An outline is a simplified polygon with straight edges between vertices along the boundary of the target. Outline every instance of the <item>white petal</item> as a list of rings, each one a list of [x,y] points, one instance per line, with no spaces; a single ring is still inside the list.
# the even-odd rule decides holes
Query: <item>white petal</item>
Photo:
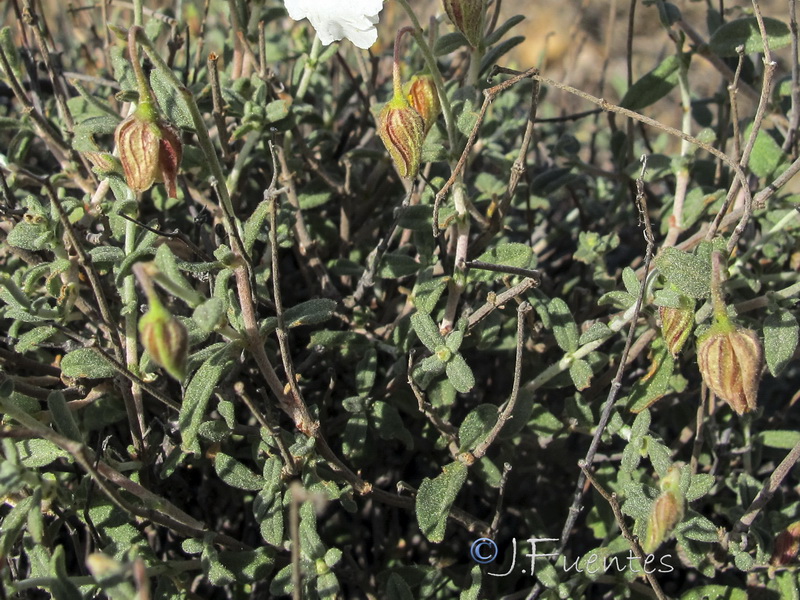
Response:
[[[378,15],[383,5],[383,0],[284,0],[289,15],[292,19],[299,20],[303,18],[308,18],[323,44],[327,45],[335,41],[345,38],[349,39],[357,46],[365,49],[370,47],[377,39],[377,32],[375,26],[378,22]]]

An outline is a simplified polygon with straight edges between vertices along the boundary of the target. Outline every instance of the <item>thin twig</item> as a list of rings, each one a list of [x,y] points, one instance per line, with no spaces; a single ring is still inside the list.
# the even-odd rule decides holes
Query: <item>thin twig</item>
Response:
[[[405,196],[399,210],[396,211],[394,220],[388,231],[379,241],[377,245],[369,255],[367,259],[367,266],[361,277],[352,298],[347,301],[355,304],[359,303],[368,289],[374,285],[374,278],[383,255],[387,249],[390,241],[394,235],[397,228],[404,209],[410,204],[410,200],[413,194],[413,187]]]
[[[499,527],[503,506],[505,492],[512,466],[507,462],[503,464],[503,469],[499,486],[497,502],[495,509],[495,513],[490,527],[491,537],[494,538]]]
[[[625,540],[630,544],[631,548],[638,559],[642,561],[642,565],[646,564],[646,555],[636,537],[632,534],[627,525],[618,500],[616,493],[609,493],[596,479],[584,461],[580,461],[579,466],[584,476],[598,492],[609,504]],[[644,570],[645,576],[656,595],[659,600],[668,600],[654,575],[653,571]]]
[[[294,212],[294,230],[298,245],[298,250],[301,256],[305,258],[316,276],[323,295],[331,298],[338,299],[342,296],[339,291],[334,285],[331,277],[317,252],[317,245],[311,236],[306,226],[304,217],[300,206],[293,175],[289,168],[284,151],[281,147],[270,144],[270,148],[273,148],[281,169],[279,179],[286,197]]]
[[[533,280],[536,287],[541,283],[541,273],[537,270],[497,264],[476,260],[472,260],[465,263],[467,267],[501,273],[505,273],[529,278]]]
[[[618,368],[602,410],[601,415],[583,462],[586,468],[591,468],[603,434],[608,423],[615,403],[622,386],[622,380],[627,364],[627,358],[634,340],[637,321],[644,301],[655,240],[649,218],[644,189],[644,179],[646,167],[646,157],[642,157],[642,169],[637,182],[637,193],[636,200],[646,243],[642,284],[634,306],[627,337],[620,359]],[[580,512],[586,478],[584,468],[575,485],[573,499],[561,534],[560,543],[551,562],[555,562],[564,551]],[[527,599],[536,600],[543,589],[538,582]]]
[[[268,202],[269,231],[268,235],[270,243],[271,265],[271,275],[273,291],[273,299],[277,321],[276,334],[278,339],[283,366],[288,385],[295,397],[302,397],[297,382],[295,370],[288,341],[288,331],[285,323],[282,296],[280,286],[280,269],[278,237],[278,220],[277,216],[278,208],[277,198],[282,191],[275,188],[277,176],[277,169],[274,170],[275,176],[270,186],[264,193],[264,200]],[[276,164],[275,154],[273,149],[273,160]]]
[[[570,93],[599,106],[605,111],[621,115],[653,127],[680,139],[685,140],[720,159],[734,171],[742,186],[746,197],[750,195],[745,174],[740,166],[725,153],[693,136],[686,134],[679,130],[661,123],[651,118],[631,110],[612,104],[601,98],[596,97],[573,87],[542,76],[535,72],[529,76],[545,84]]]
[[[537,68],[533,68],[521,73],[495,67],[490,73],[488,79],[492,79],[497,73],[514,73],[514,77],[483,91],[484,99],[481,109],[460,157],[447,181],[437,193],[434,199],[432,228],[434,237],[438,237],[440,231],[438,220],[439,210],[442,202],[458,179],[459,174],[465,165],[471,150],[477,138],[481,126],[490,105],[499,94],[524,79],[532,77],[539,72]]]
[[[800,53],[800,44],[798,40],[798,29],[796,0],[789,0],[790,31],[791,35],[791,100],[790,119],[788,129],[788,133],[781,149],[786,153],[790,153],[795,145],[797,140],[797,131],[800,126],[800,58],[797,53]]]
[[[491,218],[490,225],[472,245],[469,252],[474,256],[482,252],[488,245],[490,241],[500,230],[505,216],[514,197],[519,182],[525,174],[529,148],[532,141],[537,119],[538,101],[540,86],[539,81],[534,81],[526,127],[517,157],[512,166],[507,187]]]
[[[509,301],[522,295],[530,289],[535,288],[538,284],[538,280],[527,278],[518,284],[499,294],[492,293],[486,303],[480,307],[469,316],[468,321],[468,329],[472,328],[480,322],[495,310],[502,307]]]
[[[217,130],[225,162],[230,161],[233,157],[231,153],[229,141],[229,136],[226,125],[225,116],[225,106],[222,96],[217,63],[219,56],[213,52],[208,55],[207,65],[211,87],[212,104],[213,106],[212,114]]]
[[[800,458],[800,443],[797,443],[773,472],[769,478],[750,505],[734,526],[729,535],[730,539],[735,541],[739,539],[742,533],[749,529],[762,509],[765,507],[783,481]]]
[[[426,400],[422,391],[414,381],[412,375],[413,369],[414,351],[409,354],[407,374],[407,381],[418,402],[418,409],[447,441],[451,455],[455,458],[458,454],[459,448],[457,442],[458,429],[450,423],[439,416],[434,407]]]
[[[497,421],[487,435],[476,447],[471,454],[477,459],[482,458],[488,449],[498,436],[507,422],[512,418],[512,414],[518,400],[520,388],[525,335],[525,318],[528,313],[533,310],[531,305],[527,302],[523,302],[517,308],[517,340],[515,362],[514,376],[511,395],[503,411],[498,417]]]

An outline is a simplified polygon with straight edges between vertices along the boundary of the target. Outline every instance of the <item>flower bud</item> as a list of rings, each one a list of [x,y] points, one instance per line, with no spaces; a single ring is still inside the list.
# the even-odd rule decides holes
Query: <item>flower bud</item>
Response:
[[[141,342],[154,361],[161,366],[173,377],[181,382],[185,378],[188,353],[188,333],[184,325],[168,312],[154,295],[148,299],[150,303],[148,312],[139,320],[139,330]]]
[[[670,535],[675,526],[683,518],[683,502],[679,495],[670,491],[665,491],[656,499],[648,520],[646,537],[642,547],[645,553],[652,554]]]
[[[115,139],[128,187],[137,192],[148,190],[156,181],[164,181],[169,198],[177,198],[176,178],[182,155],[182,146],[177,129],[159,117],[151,101],[141,102],[135,112],[118,125],[115,134]]]
[[[796,559],[800,548],[800,520],[789,526],[778,535],[775,542],[775,547],[769,563],[774,567],[782,567],[788,565]]]
[[[435,122],[441,111],[441,107],[437,91],[432,76],[427,75],[415,75],[405,87],[406,95],[409,103],[419,114],[422,118],[424,123],[424,135],[428,132]]]
[[[379,117],[378,133],[394,162],[400,175],[407,178],[412,178],[417,175],[421,158],[421,152],[425,131],[425,123],[419,113],[409,105],[408,101],[401,95],[397,95],[383,107]]]
[[[679,354],[693,328],[694,322],[694,301],[688,297],[680,295],[679,307],[675,308],[671,307],[659,307],[659,311],[661,322],[661,330],[669,351],[674,358]]]
[[[697,352],[698,365],[704,382],[715,395],[725,401],[740,415],[756,408],[757,393],[763,365],[763,351],[761,343],[756,333],[751,330],[737,327],[726,319],[717,321],[698,341]]]
[[[483,19],[483,15],[486,5],[486,0],[443,0],[444,8],[450,20],[462,33],[473,48],[477,48],[482,39]]]

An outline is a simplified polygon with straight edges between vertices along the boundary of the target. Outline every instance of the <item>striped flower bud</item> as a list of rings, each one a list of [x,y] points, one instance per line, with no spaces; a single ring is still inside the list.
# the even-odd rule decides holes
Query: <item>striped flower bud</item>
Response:
[[[769,563],[774,567],[783,567],[793,562],[797,557],[800,550],[800,520],[790,525],[777,536],[775,543],[775,547]]]
[[[128,187],[137,192],[144,191],[150,188],[154,182],[164,181],[169,198],[177,198],[176,178],[182,155],[182,146],[178,130],[166,121],[160,118],[153,104],[149,101],[141,102],[135,112],[123,121],[116,129],[115,139]]]
[[[484,0],[443,0],[444,8],[450,20],[465,37],[473,48],[477,48],[482,40],[483,26],[483,16],[487,2]]]
[[[383,108],[379,117],[378,133],[394,162],[400,175],[407,178],[412,178],[417,175],[421,158],[421,151],[425,133],[425,124],[422,117],[408,102],[402,95],[396,95]]]
[[[139,321],[140,340],[152,359],[167,371],[171,376],[181,382],[185,378],[188,354],[188,333],[184,325],[168,312],[155,295],[150,295],[149,300],[149,310]]]
[[[694,322],[694,301],[686,296],[680,295],[679,307],[675,308],[671,307],[659,307],[659,313],[661,321],[661,330],[669,351],[675,358],[680,352],[693,328]]]
[[[707,332],[698,338],[697,347],[698,366],[705,383],[715,395],[725,401],[740,415],[755,409],[758,389],[764,362],[764,355],[762,345],[756,333],[751,330],[742,328],[734,324],[728,316],[723,297],[723,256],[718,252],[713,252],[712,257],[711,295],[714,317],[714,322]]]
[[[662,494],[656,499],[648,519],[646,536],[642,547],[645,553],[651,554],[670,536],[676,524],[683,518],[684,508],[684,499],[679,487],[680,471],[673,467],[661,483]]]
[[[405,87],[406,96],[409,103],[419,114],[422,118],[424,123],[424,134],[426,135],[433,125],[441,111],[441,107],[437,91],[432,76],[425,74],[413,76],[411,80]]]
[[[757,394],[763,366],[763,351],[761,343],[756,333],[751,330],[737,327],[726,318],[717,322],[698,340],[697,355],[699,369],[705,383],[715,395],[725,401],[740,415],[756,408]]]

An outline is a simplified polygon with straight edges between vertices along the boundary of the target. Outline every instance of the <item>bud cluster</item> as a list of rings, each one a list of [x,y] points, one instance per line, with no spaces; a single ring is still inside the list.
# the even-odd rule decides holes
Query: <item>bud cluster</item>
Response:
[[[756,409],[758,389],[764,364],[764,353],[761,341],[755,332],[735,324],[728,315],[722,292],[722,256],[716,251],[712,256],[711,298],[713,309],[714,321],[707,331],[698,337],[696,346],[699,371],[705,384],[714,395],[728,403],[739,416]],[[694,300],[680,294],[677,307],[659,307],[661,331],[670,353],[675,357],[680,353],[695,323]]]
[[[398,32],[395,43],[393,74],[394,97],[383,107],[378,118],[378,134],[391,156],[400,175],[406,178],[412,178],[417,175],[421,160],[422,148],[426,135],[435,122],[441,110],[438,93],[433,77],[429,74],[416,75],[405,87],[401,83],[399,57],[399,43],[403,34],[412,30],[407,27]]]

